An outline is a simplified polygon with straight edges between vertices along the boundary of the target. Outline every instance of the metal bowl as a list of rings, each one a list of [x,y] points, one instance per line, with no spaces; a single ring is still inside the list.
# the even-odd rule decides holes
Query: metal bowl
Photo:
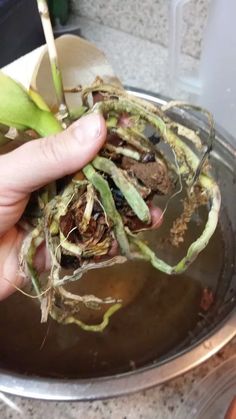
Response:
[[[0,382],[0,391],[17,395],[48,400],[90,400],[127,394],[163,383],[195,367],[206,360],[220,349],[236,335],[236,306],[235,302],[236,292],[235,255],[236,205],[235,199],[236,193],[235,171],[236,144],[233,138],[218,126],[215,145],[212,155],[212,164],[222,192],[221,228],[224,239],[224,245],[222,249],[223,261],[219,278],[210,278],[215,285],[215,302],[205,317],[200,320],[188,336],[180,343],[165,354],[132,371],[95,378],[77,378],[79,379],[41,377],[26,373],[18,374],[14,369],[4,366],[4,358],[1,359]],[[207,128],[205,121],[195,114],[187,111],[179,111],[172,114],[177,119],[184,120],[186,124],[201,131],[201,135],[206,136]],[[157,104],[163,104],[167,102],[164,98],[138,90],[129,89],[133,94]],[[197,274],[204,275],[204,272],[198,272]],[[14,330],[7,332],[14,334]]]

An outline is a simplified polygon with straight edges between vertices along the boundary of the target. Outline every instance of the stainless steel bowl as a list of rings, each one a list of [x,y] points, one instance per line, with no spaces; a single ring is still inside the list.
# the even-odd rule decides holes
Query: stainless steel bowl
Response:
[[[221,221],[221,225],[224,237],[224,263],[221,270],[220,278],[213,278],[217,283],[215,292],[216,296],[214,307],[198,324],[191,335],[179,345],[165,355],[135,370],[103,377],[78,379],[40,377],[27,374],[19,374],[4,367],[4,359],[1,363],[0,378],[0,391],[17,395],[48,400],[90,400],[127,394],[163,383],[195,367],[207,359],[219,350],[236,335],[236,286],[235,263],[236,195],[236,184],[235,180],[236,168],[236,141],[220,128],[217,128],[216,142],[212,156],[213,165],[221,188],[223,201]],[[199,115],[184,111],[179,111],[172,114],[178,119],[182,119],[190,126],[201,131],[202,135],[206,135],[207,128],[203,119],[199,119]],[[133,94],[157,104],[163,104],[167,102],[164,98],[138,90],[131,90]]]

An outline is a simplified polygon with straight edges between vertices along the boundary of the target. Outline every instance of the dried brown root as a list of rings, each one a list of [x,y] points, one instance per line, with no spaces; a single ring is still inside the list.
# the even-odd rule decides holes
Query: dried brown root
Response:
[[[200,189],[199,187],[195,187],[193,192],[183,200],[183,209],[182,213],[174,222],[171,228],[170,233],[170,242],[173,246],[177,247],[184,242],[184,236],[188,228],[188,225],[194,212],[201,206],[205,206],[208,202],[208,198],[205,192]]]

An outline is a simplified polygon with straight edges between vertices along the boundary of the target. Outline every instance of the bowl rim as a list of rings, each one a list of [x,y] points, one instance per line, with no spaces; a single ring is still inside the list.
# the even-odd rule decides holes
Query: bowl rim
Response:
[[[216,353],[232,339],[236,336],[236,305],[227,316],[211,331],[207,337],[202,339],[190,348],[184,350],[178,354],[173,356],[168,360],[160,362],[157,366],[153,363],[133,371],[123,373],[114,375],[95,378],[81,379],[69,379],[45,378],[36,376],[17,374],[0,369],[0,391],[14,395],[36,399],[60,401],[91,400],[101,399],[129,394],[161,384],[183,374],[199,365],[208,359]],[[152,102],[160,104],[165,104],[168,99],[164,96],[146,91],[142,89],[126,87],[127,91],[139,97]],[[217,127],[217,131],[223,136],[226,135],[229,140],[225,145],[230,152],[235,154],[233,147],[233,138],[220,127]]]

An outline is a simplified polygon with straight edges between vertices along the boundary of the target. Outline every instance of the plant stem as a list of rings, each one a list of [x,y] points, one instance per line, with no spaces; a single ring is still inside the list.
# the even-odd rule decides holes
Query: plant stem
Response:
[[[51,23],[49,13],[47,2],[46,0],[37,0],[38,8],[41,19],[45,37],[48,49],[49,58],[50,62],[53,81],[57,99],[59,114],[62,120],[68,117],[69,113],[66,103],[65,98],[64,92],[63,88],[62,75],[59,64],[57,52]]]

